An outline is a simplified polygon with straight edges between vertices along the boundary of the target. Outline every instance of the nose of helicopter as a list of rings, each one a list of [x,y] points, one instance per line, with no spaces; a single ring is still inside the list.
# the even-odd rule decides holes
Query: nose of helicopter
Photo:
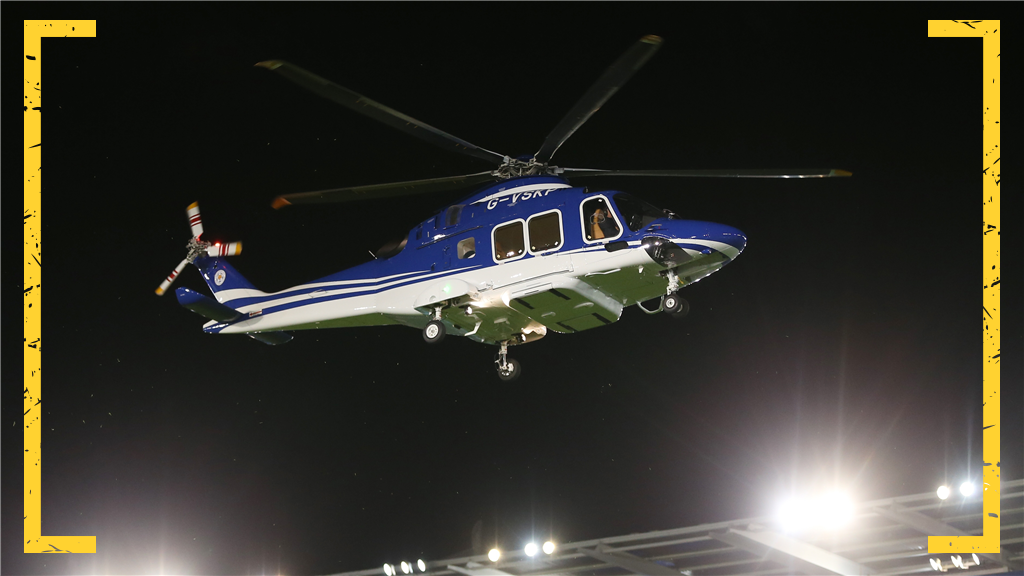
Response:
[[[662,220],[651,226],[647,231],[667,236],[669,241],[688,251],[696,251],[708,254],[715,252],[721,253],[729,260],[735,259],[745,248],[747,239],[746,235],[741,231],[733,227],[712,222],[685,220]]]
[[[703,235],[692,239],[695,240],[705,240],[709,243],[709,247],[722,253],[731,260],[737,257],[744,249],[746,245],[747,239],[746,235],[741,231],[733,227],[721,224],[708,222],[702,222],[703,229]]]

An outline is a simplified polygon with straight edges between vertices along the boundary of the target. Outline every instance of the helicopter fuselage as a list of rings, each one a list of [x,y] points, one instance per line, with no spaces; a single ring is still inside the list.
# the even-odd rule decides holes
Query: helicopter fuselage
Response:
[[[413,228],[401,243],[377,252],[377,259],[317,280],[273,293],[257,291],[221,258],[206,257],[195,260],[219,302],[242,313],[230,321],[209,321],[204,327],[205,332],[229,334],[397,324],[423,329],[431,320],[441,320],[450,334],[465,336],[482,343],[526,343],[549,332],[573,333],[617,322],[626,306],[658,298],[712,274],[736,258],[745,246],[746,236],[736,228],[714,223],[682,219],[626,193],[610,190],[592,192],[556,176],[529,176],[505,180],[485,187]]]

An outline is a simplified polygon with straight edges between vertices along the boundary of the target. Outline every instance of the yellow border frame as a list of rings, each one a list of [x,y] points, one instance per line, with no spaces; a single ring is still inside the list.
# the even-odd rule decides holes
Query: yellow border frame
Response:
[[[96,536],[43,536],[41,517],[41,354],[41,263],[38,254],[41,234],[41,38],[46,37],[96,37],[96,20],[43,21],[24,20],[25,80],[24,151],[24,368],[24,553],[61,552],[96,553]]]
[[[983,93],[983,155],[982,159],[983,199],[983,358],[983,533],[979,536],[928,536],[928,553],[1000,553],[1000,547],[1000,418],[1000,284],[1000,196],[999,192],[1000,94],[1000,61],[999,20],[929,20],[927,37],[969,37],[982,39]]]
[[[41,236],[41,38],[46,37],[96,37],[96,20],[41,21],[25,20],[25,44],[24,195],[24,344],[24,422],[24,529],[26,553],[53,552],[96,553],[96,536],[43,536],[41,521],[41,411],[37,407],[41,402],[41,263],[38,255]],[[980,37],[983,41],[983,213],[983,272],[984,276],[983,389],[983,532],[981,536],[929,536],[929,553],[1000,553],[1000,426],[1000,338],[999,325],[1000,290],[999,286],[1000,212],[999,178],[1000,106],[999,20],[991,21],[928,21],[928,37]]]

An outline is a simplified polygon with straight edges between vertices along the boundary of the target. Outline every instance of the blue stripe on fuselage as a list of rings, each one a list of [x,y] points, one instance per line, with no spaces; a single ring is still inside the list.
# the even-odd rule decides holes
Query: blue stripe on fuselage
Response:
[[[377,288],[342,294],[329,295],[275,305],[261,310],[259,316],[264,316],[313,304],[350,298],[378,293],[418,283],[431,278],[441,280],[446,272],[426,274],[402,281],[397,284]],[[206,333],[217,333],[232,325],[252,318],[244,312],[241,318],[233,322],[213,325],[203,329]],[[382,281],[373,281],[372,285],[380,285]],[[477,267],[461,269],[459,272]],[[348,289],[351,286],[343,286]],[[361,286],[352,286],[358,288]]]
[[[242,297],[227,300],[223,303],[237,309],[247,306],[289,297],[308,294],[323,290],[333,290],[341,288],[357,288],[363,286],[371,286],[394,281],[398,278],[415,274],[430,274],[431,270],[420,270],[416,271],[394,274],[378,278],[352,279],[341,279],[331,280],[326,278],[274,293],[262,296]]]

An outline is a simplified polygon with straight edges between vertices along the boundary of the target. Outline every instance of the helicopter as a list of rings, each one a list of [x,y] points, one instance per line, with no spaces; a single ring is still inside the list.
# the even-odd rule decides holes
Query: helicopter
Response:
[[[662,38],[650,34],[640,39],[615,61],[552,130],[534,155],[513,157],[481,148],[280,59],[256,63],[313,93],[435,145],[496,165],[493,169],[465,175],[278,195],[271,205],[278,209],[291,205],[347,202],[476,189],[415,226],[401,241],[389,243],[373,254],[374,260],[313,281],[269,294],[257,289],[224,259],[241,252],[241,242],[213,243],[202,240],[203,228],[198,202],[186,209],[192,233],[185,258],[155,291],[162,296],[188,263],[197,266],[215,298],[179,286],[175,293],[180,305],[209,319],[202,330],[212,334],[244,334],[271,346],[292,340],[287,331],[401,324],[421,330],[424,341],[435,345],[450,334],[498,347],[494,365],[501,381],[515,380],[523,372],[518,361],[509,357],[509,347],[537,341],[549,332],[576,333],[618,322],[625,307],[635,305],[648,314],[686,315],[690,307],[678,291],[724,268],[745,249],[747,238],[740,230],[724,224],[684,219],[624,191],[598,190],[572,184],[570,180],[609,176],[770,178],[850,177],[850,172],[834,169],[790,170],[617,170],[565,168],[550,163],[560,146],[644,65],[662,45]]]

